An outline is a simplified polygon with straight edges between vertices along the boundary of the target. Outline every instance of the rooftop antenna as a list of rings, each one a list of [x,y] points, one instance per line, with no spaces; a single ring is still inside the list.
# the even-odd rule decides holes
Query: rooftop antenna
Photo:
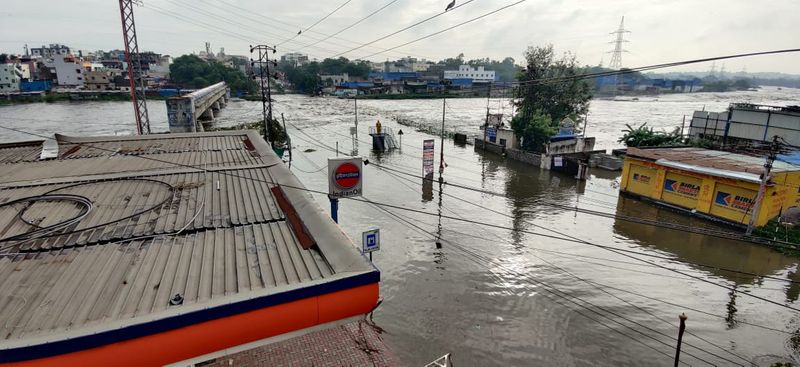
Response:
[[[128,75],[130,82],[130,92],[135,114],[137,133],[140,135],[151,133],[145,95],[145,87],[142,70],[141,56],[139,52],[133,9],[134,4],[139,5],[143,4],[141,0],[119,0],[122,26],[125,48],[125,60],[128,66]]]

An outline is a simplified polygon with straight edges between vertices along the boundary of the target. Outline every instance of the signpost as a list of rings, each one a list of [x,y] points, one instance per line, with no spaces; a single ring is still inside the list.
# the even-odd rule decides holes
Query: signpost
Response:
[[[359,156],[358,158],[328,158],[328,165],[329,191],[328,197],[331,203],[331,216],[334,221],[338,223],[338,198],[361,196],[362,192],[362,169],[363,165],[362,160]]]
[[[433,139],[423,140],[423,155],[422,159],[423,165],[423,176],[431,180],[434,172],[434,146],[435,142]]]
[[[369,253],[370,257],[370,261],[372,261],[372,252],[380,250],[380,230],[376,228],[363,232],[362,233],[362,253]]]

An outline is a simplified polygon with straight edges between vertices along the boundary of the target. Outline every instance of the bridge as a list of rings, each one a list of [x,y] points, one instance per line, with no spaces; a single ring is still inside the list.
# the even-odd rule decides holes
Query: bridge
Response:
[[[201,121],[213,121],[216,112],[225,106],[230,98],[230,92],[225,82],[221,82],[182,96],[167,98],[166,103],[170,132],[176,133],[183,132],[200,132],[204,131]]]

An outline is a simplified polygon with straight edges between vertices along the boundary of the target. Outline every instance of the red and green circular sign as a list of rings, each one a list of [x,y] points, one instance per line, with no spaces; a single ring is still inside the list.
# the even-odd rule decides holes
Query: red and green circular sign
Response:
[[[337,186],[342,189],[349,189],[357,186],[360,181],[361,173],[359,167],[352,163],[347,162],[340,165],[334,170],[334,181]]]

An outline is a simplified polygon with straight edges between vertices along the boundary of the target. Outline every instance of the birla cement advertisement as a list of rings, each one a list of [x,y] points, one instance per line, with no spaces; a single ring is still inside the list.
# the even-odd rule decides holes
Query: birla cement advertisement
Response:
[[[710,212],[711,214],[741,223],[747,223],[754,204],[757,193],[756,191],[728,185],[721,184],[717,184],[716,190]]]
[[[630,166],[629,179],[627,189],[627,191],[641,195],[650,197],[653,193],[653,183],[656,179],[657,171],[654,169],[632,164]]]
[[[701,188],[702,180],[694,177],[668,172],[665,178],[663,186],[662,200],[666,202],[690,209],[696,208]]]

